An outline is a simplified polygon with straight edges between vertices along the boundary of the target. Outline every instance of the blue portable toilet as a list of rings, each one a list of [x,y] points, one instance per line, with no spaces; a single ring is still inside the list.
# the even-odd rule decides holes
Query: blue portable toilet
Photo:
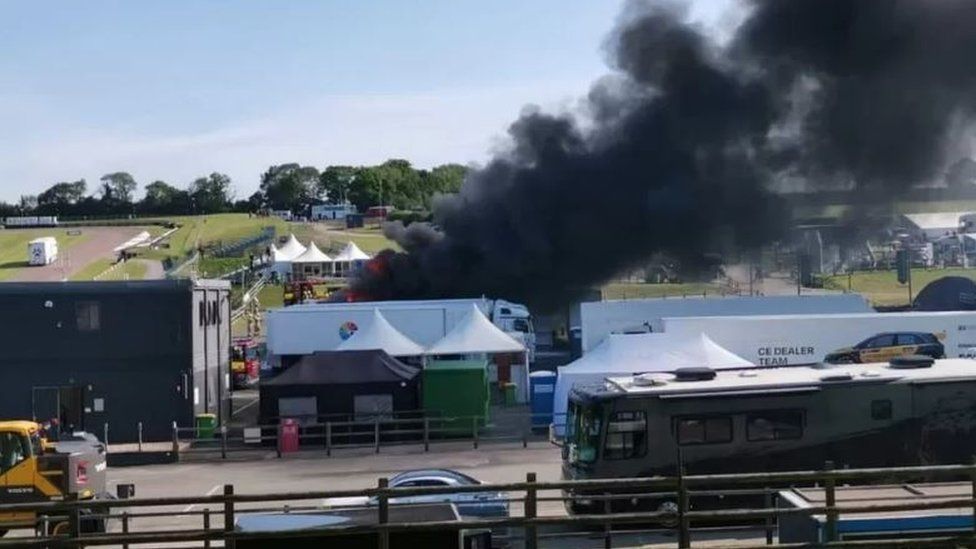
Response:
[[[542,428],[546,428],[552,423],[553,417],[553,410],[554,394],[557,377],[556,372],[545,370],[530,373],[530,400],[532,416],[531,422],[533,429]]]

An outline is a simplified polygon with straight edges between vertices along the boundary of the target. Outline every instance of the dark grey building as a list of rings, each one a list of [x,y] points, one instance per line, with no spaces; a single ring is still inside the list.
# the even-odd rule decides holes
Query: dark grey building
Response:
[[[191,427],[196,414],[213,413],[222,421],[229,416],[230,283],[219,281],[164,280],[158,281],[102,282],[0,283],[0,414],[0,418],[48,420],[52,418],[102,436],[107,422],[110,442],[129,442],[137,440],[139,421],[143,424],[143,439],[149,441],[170,439],[172,422]]]

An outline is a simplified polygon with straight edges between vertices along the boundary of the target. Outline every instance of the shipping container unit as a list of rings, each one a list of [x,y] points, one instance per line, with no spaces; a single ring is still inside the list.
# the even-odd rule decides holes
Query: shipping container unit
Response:
[[[171,440],[173,421],[184,427],[192,426],[196,414],[215,414],[219,422],[229,417],[230,283],[223,281],[168,280],[164,281],[101,282],[10,283],[0,285],[0,310],[16,322],[6,322],[0,336],[0,417],[33,419],[44,421],[59,417],[62,423],[103,436],[106,423],[111,443],[138,441],[140,422],[144,441]]]
[[[478,423],[485,424],[489,417],[490,394],[488,379],[488,364],[486,360],[431,360],[423,370],[421,386],[423,408],[429,417],[460,418],[455,421],[435,423],[437,425],[459,433],[470,433],[475,416],[482,418]]]
[[[662,319],[681,317],[824,314],[861,313],[874,312],[865,298],[857,294],[828,294],[824,295],[788,296],[700,297],[602,301],[582,303],[580,309],[581,351],[585,353],[594,348],[611,333],[629,333],[660,332],[666,330]]]
[[[919,337],[938,341],[946,357],[951,358],[970,355],[976,347],[976,312],[906,312],[889,313],[728,317],[664,318],[664,332],[679,337],[704,334],[725,349],[759,366],[788,366],[819,363],[830,356],[848,355],[852,358],[841,362],[866,362],[887,360],[896,354],[917,354],[915,341]],[[883,345],[881,339],[889,340],[890,345]]]

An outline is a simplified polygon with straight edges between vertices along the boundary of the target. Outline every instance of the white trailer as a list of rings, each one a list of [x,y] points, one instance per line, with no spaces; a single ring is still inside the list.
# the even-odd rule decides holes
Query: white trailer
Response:
[[[415,342],[426,347],[440,340],[462,319],[470,312],[472,304],[476,305],[496,326],[521,341],[532,353],[535,343],[532,317],[525,306],[500,300],[478,299],[459,299],[453,300],[403,301],[301,304],[269,311],[267,315],[267,345],[269,354],[279,357],[289,355],[304,355],[319,351],[333,350],[360,327],[371,322],[374,309],[379,310],[392,326]]]
[[[28,263],[32,266],[42,266],[51,264],[57,259],[58,253],[58,247],[56,238],[52,237],[43,237],[32,240],[28,243]]]
[[[19,216],[15,217],[8,217],[4,219],[3,223],[6,228],[25,228],[48,227],[56,227],[59,225],[57,216]]]
[[[969,356],[976,347],[976,312],[906,312],[853,314],[665,318],[663,322],[665,333],[680,337],[703,333],[724,348],[760,366],[788,366],[819,363],[829,353],[853,346],[877,334],[900,332],[922,332],[935,335],[942,344],[947,358]]]
[[[628,333],[659,332],[664,330],[663,319],[670,317],[736,316],[751,315],[862,313],[874,312],[868,303],[860,294],[824,294],[820,295],[786,296],[699,297],[601,301],[581,303],[580,323],[583,354],[594,348],[611,333]]]

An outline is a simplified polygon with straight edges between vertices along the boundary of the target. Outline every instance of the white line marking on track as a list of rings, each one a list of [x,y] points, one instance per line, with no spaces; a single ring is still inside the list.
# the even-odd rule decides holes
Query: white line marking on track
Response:
[[[204,494],[204,497],[213,495],[222,488],[222,485],[214,485],[209,491]],[[198,504],[191,504],[186,507],[182,512],[187,513],[193,510],[193,508]]]

